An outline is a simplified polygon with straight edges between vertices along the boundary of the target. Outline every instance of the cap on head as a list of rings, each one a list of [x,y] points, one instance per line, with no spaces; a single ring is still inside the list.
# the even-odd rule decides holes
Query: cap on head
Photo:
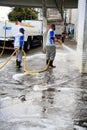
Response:
[[[21,31],[25,31],[24,28],[20,28],[19,30]]]

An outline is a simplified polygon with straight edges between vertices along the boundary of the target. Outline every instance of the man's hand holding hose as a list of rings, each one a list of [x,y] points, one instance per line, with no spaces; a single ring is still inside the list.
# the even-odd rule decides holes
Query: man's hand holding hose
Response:
[[[62,40],[55,38],[54,41],[60,43],[58,44],[62,45]]]
[[[58,42],[61,46],[62,44],[62,40],[58,39]]]

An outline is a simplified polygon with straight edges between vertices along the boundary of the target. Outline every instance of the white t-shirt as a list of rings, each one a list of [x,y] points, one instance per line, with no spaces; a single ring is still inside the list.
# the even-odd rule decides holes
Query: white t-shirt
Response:
[[[20,31],[16,36],[15,34],[14,44],[14,48],[22,47],[24,44],[24,33],[23,35]]]

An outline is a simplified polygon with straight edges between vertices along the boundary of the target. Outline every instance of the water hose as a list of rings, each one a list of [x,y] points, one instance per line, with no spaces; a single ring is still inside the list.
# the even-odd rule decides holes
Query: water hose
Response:
[[[47,65],[42,69],[34,71],[28,70],[27,71],[26,64],[26,54],[24,50],[22,48],[22,51],[24,55],[24,71],[28,74],[34,74],[41,73],[47,70],[49,67],[50,59]]]
[[[10,60],[11,59],[18,49],[16,49],[11,55],[11,56],[7,58],[7,59],[0,67],[1,70]]]
[[[28,70],[26,67],[26,54],[24,50],[22,48],[22,52],[24,56],[24,72],[28,74],[35,74],[44,72],[48,70],[50,62],[50,59],[47,65],[42,69],[34,71]],[[10,60],[16,52],[16,51],[20,49],[18,47],[11,55],[8,59],[7,57],[6,63],[5,61],[0,67],[1,70]],[[57,41],[61,44],[59,45],[62,45],[62,41],[60,40]]]
[[[41,73],[47,71],[48,67],[49,69],[50,59],[48,63],[43,69],[34,71],[28,70],[26,67],[26,54],[24,50],[22,48],[22,50],[24,57],[24,72],[28,74],[34,74]],[[7,57],[7,59],[0,67],[1,70],[10,60],[16,52],[16,51],[20,49],[18,47],[11,55],[8,59]]]

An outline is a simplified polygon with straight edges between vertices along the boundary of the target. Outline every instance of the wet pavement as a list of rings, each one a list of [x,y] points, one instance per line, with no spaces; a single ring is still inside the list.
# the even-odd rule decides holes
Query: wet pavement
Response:
[[[53,69],[49,69],[45,72],[31,75],[24,73],[23,67],[20,70],[15,66],[15,56],[13,56],[13,57],[10,61],[4,68],[0,70],[0,130],[87,130],[87,75],[85,74],[80,74],[76,63],[76,43],[73,41],[66,41],[62,46],[58,45],[57,46],[57,52],[56,57],[54,63],[57,67]],[[30,51],[27,55],[27,69],[34,70],[36,70],[44,68],[45,64],[45,53],[44,55],[41,48],[37,48]],[[6,58],[10,55],[6,54],[0,58],[0,64],[6,60]]]

